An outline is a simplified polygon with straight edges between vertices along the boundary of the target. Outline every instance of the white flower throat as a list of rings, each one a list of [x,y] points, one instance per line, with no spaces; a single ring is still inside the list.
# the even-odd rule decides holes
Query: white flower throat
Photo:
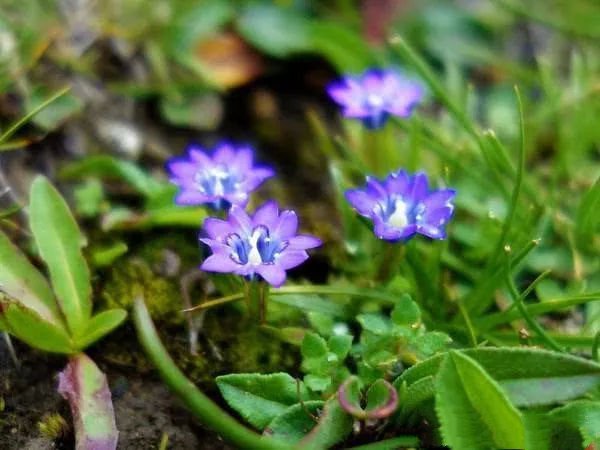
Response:
[[[393,212],[389,217],[387,221],[389,225],[397,228],[402,229],[408,225],[408,208],[406,203],[399,197],[394,200],[393,206],[394,208]]]

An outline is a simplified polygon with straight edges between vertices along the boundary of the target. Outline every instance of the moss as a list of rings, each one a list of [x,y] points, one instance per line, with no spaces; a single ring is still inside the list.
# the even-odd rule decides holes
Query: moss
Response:
[[[69,430],[69,426],[67,422],[60,414],[56,413],[46,413],[38,423],[38,428],[42,436],[43,436],[51,440],[55,440],[65,436]]]
[[[130,258],[110,270],[101,297],[105,308],[122,308],[129,309],[132,305],[135,298],[143,296],[153,319],[158,322],[170,324],[182,324],[184,318],[182,312],[181,294],[176,280],[157,275],[145,261],[137,258]]]

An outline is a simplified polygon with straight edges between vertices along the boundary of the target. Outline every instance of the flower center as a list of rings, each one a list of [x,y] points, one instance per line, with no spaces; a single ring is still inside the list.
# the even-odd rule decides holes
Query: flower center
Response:
[[[400,198],[396,198],[391,207],[391,213],[387,220],[388,224],[396,228],[402,229],[407,226],[409,222],[408,215],[408,207],[406,203]]]
[[[372,107],[377,108],[378,108],[382,107],[384,103],[384,99],[379,95],[375,94],[368,94],[366,100],[367,104]]]
[[[194,180],[199,191],[207,195],[220,197],[238,190],[240,182],[237,175],[228,170],[224,165],[219,165],[208,170],[200,171],[195,175]]]
[[[255,227],[251,235],[242,238],[239,234],[235,233],[228,236],[226,240],[227,245],[231,248],[231,257],[237,264],[254,266],[262,264],[273,264],[278,256],[287,247],[288,242],[270,237],[269,230],[263,225]]]

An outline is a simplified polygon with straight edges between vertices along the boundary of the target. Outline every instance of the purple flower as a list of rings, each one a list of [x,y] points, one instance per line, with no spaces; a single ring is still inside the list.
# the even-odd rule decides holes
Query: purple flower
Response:
[[[241,146],[237,147],[227,142],[221,142],[215,146],[212,158],[200,146],[190,145],[185,156],[172,158],[167,162],[166,166],[170,176],[170,181],[180,187],[174,202],[180,205],[196,205],[208,203],[217,209],[226,208],[230,205],[246,206],[249,198],[249,194],[267,179],[274,175],[274,171],[270,167],[253,165],[254,154],[252,148],[248,146]]]
[[[208,218],[204,221],[204,231],[208,237],[199,239],[211,248],[213,254],[206,259],[201,266],[203,270],[213,272],[233,273],[248,277],[258,274],[270,284],[279,288],[286,280],[286,271],[303,263],[308,257],[307,249],[318,247],[322,243],[318,238],[308,235],[297,235],[298,219],[295,211],[285,210],[280,213],[276,202],[270,200],[258,208],[251,217],[240,206],[232,205],[227,220]]]
[[[444,239],[446,235],[445,226],[453,215],[454,207],[452,202],[456,192],[452,189],[429,190],[427,174],[419,172],[411,176],[404,169],[390,174],[383,180],[367,176],[367,182],[365,187],[361,189],[353,189],[346,191],[346,198],[355,210],[360,214],[371,219],[374,224],[374,233],[378,238],[391,241],[407,240],[417,233],[427,236],[433,239]]]
[[[344,116],[361,119],[367,128],[374,129],[383,126],[389,116],[408,117],[414,108],[420,101],[423,95],[423,90],[421,85],[404,77],[393,70],[370,69],[358,76],[347,76],[330,84],[327,88],[327,92],[334,101],[342,106]]]

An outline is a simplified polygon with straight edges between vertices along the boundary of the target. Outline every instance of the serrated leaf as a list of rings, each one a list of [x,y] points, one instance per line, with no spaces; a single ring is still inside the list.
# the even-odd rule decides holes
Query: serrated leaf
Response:
[[[493,380],[477,362],[465,355],[452,350],[444,358],[436,378],[436,410],[440,423],[444,444],[456,449],[524,448],[525,440],[525,433],[522,418],[519,412],[510,402],[497,382]]]
[[[600,385],[600,364],[571,355],[539,349],[525,348],[479,348],[460,351],[482,366],[491,377],[498,381],[515,405],[524,406],[547,405],[579,397],[594,387]],[[436,355],[406,370],[394,383],[397,389],[404,380],[409,385],[428,376],[435,376],[445,355]]]
[[[445,350],[452,341],[452,340],[448,334],[441,332],[434,331],[432,332],[428,332],[416,338],[413,343],[414,346],[422,358],[431,356],[443,350]]]
[[[79,349],[83,349],[102,338],[123,322],[127,316],[127,311],[120,309],[112,309],[110,310],[104,311],[92,317],[88,322],[85,330],[80,338],[76,340],[76,345]]]
[[[315,333],[307,332],[304,337],[301,347],[302,356],[305,358],[319,358],[327,355],[328,351],[327,342],[321,337]]]
[[[91,314],[91,294],[90,275],[88,267],[81,250],[83,238],[66,202],[46,178],[39,176],[32,182],[30,208],[30,224],[40,255],[48,267],[54,291],[71,333],[76,336],[80,334]]]
[[[257,429],[262,430],[276,417],[281,414],[290,406],[296,404],[300,400],[309,400],[309,395],[304,384],[285,373],[278,373],[266,375],[249,373],[251,374],[233,374],[216,377],[216,383],[221,393],[231,408],[235,410],[246,420]]]
[[[0,296],[0,314],[3,320],[3,327],[11,334],[20,340],[35,348],[49,352],[68,354],[74,353],[75,349],[68,335],[62,326],[55,325],[46,321],[34,311],[23,306],[23,305],[4,296]]]
[[[322,392],[326,390],[330,387],[332,381],[330,376],[321,376],[309,374],[304,377],[304,382],[307,388],[315,392]]]
[[[578,429],[583,439],[583,447],[587,447],[593,444],[600,445],[600,401],[579,400],[568,404],[562,407],[555,409],[549,414],[552,419],[568,423],[569,425]]]
[[[410,386],[403,385],[395,388],[400,391],[400,409],[398,413],[401,418],[406,418],[423,402],[434,397],[435,393],[435,380],[433,376],[427,376],[411,384]]]
[[[34,311],[45,321],[57,326],[63,326],[62,318],[53,294],[45,278],[28,260],[17,247],[13,245],[7,236],[0,232],[0,290],[25,307]]]
[[[398,325],[411,325],[418,324],[421,319],[421,314],[418,305],[413,301],[409,295],[405,294],[400,297],[398,302],[392,311],[391,318],[394,323]]]

